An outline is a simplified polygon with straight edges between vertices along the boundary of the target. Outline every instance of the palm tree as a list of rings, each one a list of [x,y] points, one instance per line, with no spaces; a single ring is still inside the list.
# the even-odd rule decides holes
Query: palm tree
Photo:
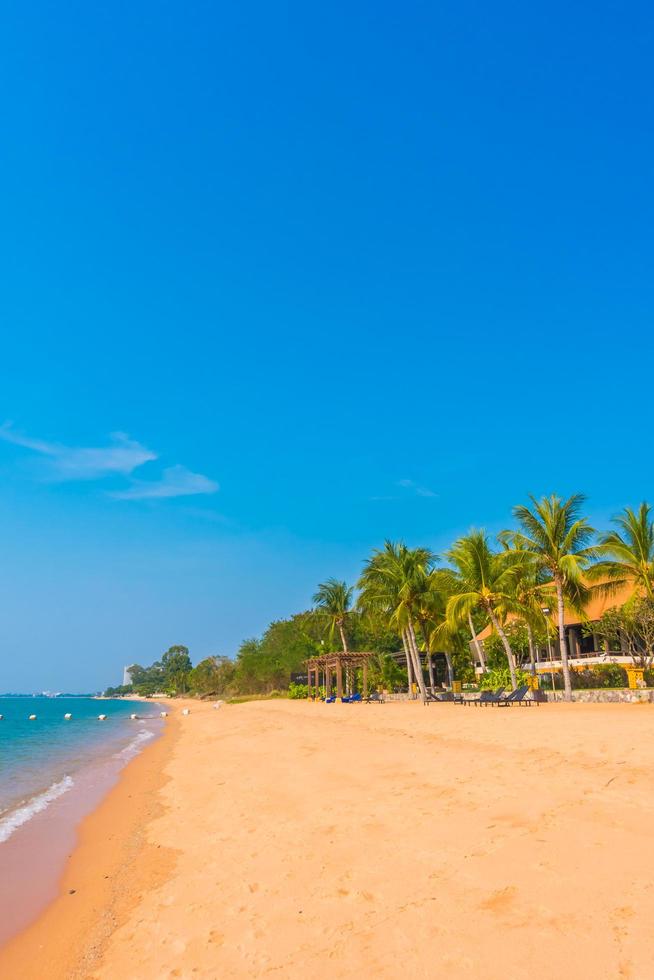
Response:
[[[434,569],[424,574],[423,586],[418,595],[417,619],[421,630],[429,677],[429,685],[432,692],[435,686],[435,679],[432,652],[432,642],[434,638],[434,630],[444,616],[445,604],[445,598],[437,577],[439,570]],[[452,677],[450,666],[452,661],[448,661],[448,669],[451,683]]]
[[[330,642],[338,628],[344,654],[348,652],[345,630],[345,623],[352,604],[353,588],[348,586],[344,581],[340,581],[334,578],[330,578],[325,582],[320,584],[313,597],[318,613],[328,619]]]
[[[517,560],[516,555],[509,551],[494,552],[490,547],[486,533],[482,530],[472,530],[454,544],[447,557],[457,570],[460,582],[459,591],[451,595],[447,604],[447,619],[451,628],[455,629],[471,617],[475,610],[482,609],[500,638],[506,654],[513,688],[517,687],[515,658],[502,624],[508,613],[517,611],[518,605],[513,595],[513,569]]]
[[[442,651],[446,660],[450,687],[454,680],[454,672],[452,654],[467,649],[467,642],[460,628],[454,628],[447,618],[447,606],[450,596],[460,591],[457,580],[451,569],[439,568],[432,570],[427,579],[427,589],[423,597],[420,622],[425,644],[430,672],[430,683],[433,689],[434,683],[432,656],[432,651],[437,650]]]
[[[409,549],[405,544],[386,541],[383,548],[373,551],[371,558],[366,561],[358,586],[361,591],[360,602],[362,608],[383,612],[391,625],[395,626],[402,635],[410,684],[412,672],[417,682],[422,697],[426,699],[426,690],[420,660],[415,627],[420,607],[420,598],[426,587],[425,581],[434,560],[433,554],[426,548]]]
[[[577,609],[583,609],[591,593],[582,578],[596,555],[596,551],[590,545],[595,532],[586,519],[579,515],[586,498],[581,494],[574,494],[566,500],[554,495],[537,500],[531,495],[532,508],[522,505],[514,508],[513,512],[522,529],[512,535],[515,547],[534,560],[538,568],[546,572],[553,581],[557,597],[559,641],[564,682],[565,700],[571,701],[571,687],[567,643],[565,632],[565,602]]]
[[[643,501],[636,512],[627,506],[624,511],[613,519],[619,530],[610,531],[601,535],[597,553],[601,556],[607,556],[593,567],[593,578],[608,579],[613,590],[629,583],[635,584],[637,590],[650,599],[654,599],[654,523],[650,518],[651,506]]]
[[[552,586],[548,579],[548,575],[530,555],[526,555],[516,547],[514,532],[505,531],[499,534],[498,538],[505,548],[516,553],[516,562],[513,572],[513,595],[518,605],[518,618],[524,623],[527,633],[531,671],[532,675],[536,675],[535,639],[533,633],[547,631],[547,625],[543,609],[550,605],[552,600]]]

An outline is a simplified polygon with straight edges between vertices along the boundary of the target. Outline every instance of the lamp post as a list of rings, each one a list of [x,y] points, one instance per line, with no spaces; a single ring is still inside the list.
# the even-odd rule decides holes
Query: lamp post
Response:
[[[551,677],[553,693],[553,699],[556,700],[556,694],[554,678],[552,646],[551,645],[549,629],[549,621],[548,617],[550,613],[549,607],[541,607],[541,610],[545,616],[546,622],[547,644],[551,670]]]

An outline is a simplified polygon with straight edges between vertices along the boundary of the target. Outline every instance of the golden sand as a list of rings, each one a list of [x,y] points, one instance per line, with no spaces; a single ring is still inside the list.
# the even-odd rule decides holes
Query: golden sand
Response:
[[[220,708],[194,702],[187,717],[177,703],[165,736],[127,767],[120,783],[83,826],[58,899],[38,922],[0,953],[0,976],[12,980],[215,978],[377,978],[584,978],[654,978],[651,922],[654,915],[654,800],[651,755],[654,738],[654,707],[647,705],[556,704],[527,709],[464,708],[447,704],[330,705],[275,701]]]

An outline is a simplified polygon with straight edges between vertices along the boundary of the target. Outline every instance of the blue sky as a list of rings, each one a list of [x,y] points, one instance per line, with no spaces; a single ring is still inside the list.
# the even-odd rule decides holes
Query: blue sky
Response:
[[[586,491],[592,518],[602,524],[620,507],[652,496],[650,450],[653,301],[653,13],[646,3],[335,3],[324,9],[305,4],[136,3],[7,4],[0,48],[3,100],[3,218],[0,228],[2,346],[1,433],[0,689],[94,688],[119,680],[123,663],[152,661],[171,643],[187,643],[194,658],[229,652],[271,620],[308,606],[317,581],[332,575],[353,580],[367,551],[388,536],[442,548],[472,523],[496,530],[510,521],[510,507],[532,493]]]

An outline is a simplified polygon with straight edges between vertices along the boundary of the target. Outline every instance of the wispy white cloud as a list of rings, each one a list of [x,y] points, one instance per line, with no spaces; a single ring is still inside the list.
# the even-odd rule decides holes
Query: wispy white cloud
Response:
[[[411,491],[417,496],[427,498],[436,498],[439,494],[426,487],[416,483],[412,480],[408,479],[403,479],[398,482],[398,486]]]
[[[134,471],[146,464],[158,460],[158,455],[124,433],[118,432],[111,434],[109,445],[101,447],[71,447],[60,443],[50,442],[30,437],[16,430],[10,421],[0,425],[0,440],[22,447],[37,454],[44,468],[43,473],[47,479],[57,481],[73,481],[98,480],[113,476],[129,477],[129,485],[124,489],[111,492],[113,498],[124,500],[162,499],[216,493],[219,489],[218,483],[201,474],[195,473],[180,465],[166,468],[158,479],[142,480],[133,477]]]
[[[5,422],[0,428],[0,439],[35,452],[47,462],[47,474],[50,478],[63,481],[74,480],[95,480],[112,474],[129,475],[138,467],[157,458],[156,454],[122,432],[113,433],[110,438],[110,445],[102,447],[73,447],[32,438],[17,431],[10,422]]]
[[[128,500],[160,499],[194,495],[213,494],[219,490],[218,483],[201,474],[194,473],[183,466],[179,465],[164,469],[161,479],[150,481],[133,480],[132,485],[124,491],[116,491],[110,495],[117,499]]]

